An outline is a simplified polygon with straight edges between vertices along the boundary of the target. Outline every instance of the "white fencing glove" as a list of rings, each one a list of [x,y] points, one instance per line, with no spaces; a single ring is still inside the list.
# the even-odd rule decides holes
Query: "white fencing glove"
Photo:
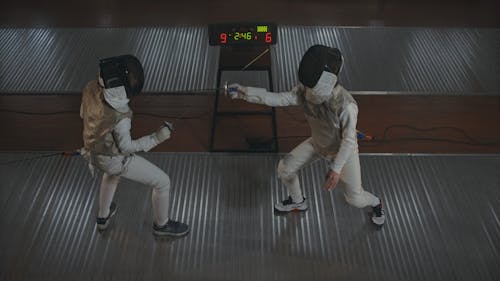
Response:
[[[171,123],[167,121],[163,121],[164,125],[169,129],[171,133],[174,131],[173,123]]]
[[[163,126],[159,129],[153,134],[156,139],[158,144],[161,143],[170,138],[171,132],[170,128],[167,126]]]
[[[228,86],[228,93],[232,99],[236,99],[237,98],[246,100],[247,94],[247,87],[245,87],[239,84],[235,83],[234,83]]]
[[[264,89],[262,88],[246,87],[235,83],[228,86],[228,93],[231,97],[233,99],[242,99],[248,102],[253,103],[265,104],[264,100],[268,92]]]

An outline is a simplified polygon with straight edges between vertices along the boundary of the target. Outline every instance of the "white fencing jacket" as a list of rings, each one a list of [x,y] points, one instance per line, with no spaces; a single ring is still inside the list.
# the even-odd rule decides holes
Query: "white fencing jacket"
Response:
[[[299,84],[288,92],[273,93],[261,88],[247,87],[246,95],[243,98],[249,102],[263,104],[275,107],[295,105],[302,105],[305,111],[306,117],[310,127],[313,144],[317,153],[321,156],[327,158],[330,162],[328,167],[339,174],[346,162],[350,157],[358,148],[356,127],[358,110],[357,104],[349,92],[339,85],[334,88],[329,99],[325,103],[318,105],[312,104],[305,99],[305,86]]]

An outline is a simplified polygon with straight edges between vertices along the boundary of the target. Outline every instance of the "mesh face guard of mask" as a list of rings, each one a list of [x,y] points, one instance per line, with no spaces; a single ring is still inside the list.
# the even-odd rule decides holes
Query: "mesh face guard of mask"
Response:
[[[137,95],[141,92],[144,82],[144,74],[142,66],[139,60],[135,57],[131,55],[124,55],[102,59],[101,58],[99,65],[99,74],[102,79],[105,89],[109,89],[121,87],[124,87],[128,98]]]

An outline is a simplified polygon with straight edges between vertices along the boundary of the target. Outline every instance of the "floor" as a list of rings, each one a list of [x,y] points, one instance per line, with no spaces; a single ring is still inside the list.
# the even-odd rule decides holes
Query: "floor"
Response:
[[[387,211],[387,224],[380,229],[369,223],[369,209],[361,210],[346,205],[341,186],[329,194],[319,188],[326,168],[324,161],[316,162],[301,171],[301,181],[311,207],[306,213],[293,213],[282,216],[273,213],[272,204],[285,196],[285,191],[276,176],[275,167],[281,155],[272,154],[151,153],[142,155],[166,171],[172,179],[172,217],[189,223],[193,229],[187,237],[176,239],[154,237],[151,232],[150,189],[125,180],[120,184],[115,200],[119,206],[116,218],[108,231],[101,233],[94,229],[99,179],[91,177],[82,159],[75,157],[52,156],[27,161],[11,162],[44,155],[48,152],[2,152],[0,156],[0,250],[0,280],[407,280],[500,280],[500,196],[499,155],[460,155],[362,154],[361,159],[364,187],[383,198]]]

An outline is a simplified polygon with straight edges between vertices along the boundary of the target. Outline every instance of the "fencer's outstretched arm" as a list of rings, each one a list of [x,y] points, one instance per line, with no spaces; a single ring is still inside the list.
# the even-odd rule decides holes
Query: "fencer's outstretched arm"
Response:
[[[234,98],[240,98],[252,103],[262,104],[274,107],[295,105],[299,105],[300,101],[298,97],[298,93],[300,90],[300,85],[294,87],[291,91],[287,92],[282,92],[278,93],[270,92],[263,88],[249,87],[242,86],[238,84],[233,84],[229,86],[232,87],[237,88],[237,94]]]
[[[124,118],[118,122],[114,129],[113,134],[117,145],[121,153],[125,153],[125,154],[138,152],[143,151],[147,152],[159,144],[166,139],[170,137],[170,133],[166,128],[162,128],[155,133],[148,135],[142,137],[136,140],[132,140],[130,133],[131,125],[131,118]]]
[[[357,141],[357,133],[356,129],[357,121],[358,108],[356,104],[350,103],[344,110],[340,115],[340,121],[342,129],[342,138],[339,150],[333,162],[330,163],[330,169],[334,171],[339,174],[347,161],[354,151],[358,146]]]

